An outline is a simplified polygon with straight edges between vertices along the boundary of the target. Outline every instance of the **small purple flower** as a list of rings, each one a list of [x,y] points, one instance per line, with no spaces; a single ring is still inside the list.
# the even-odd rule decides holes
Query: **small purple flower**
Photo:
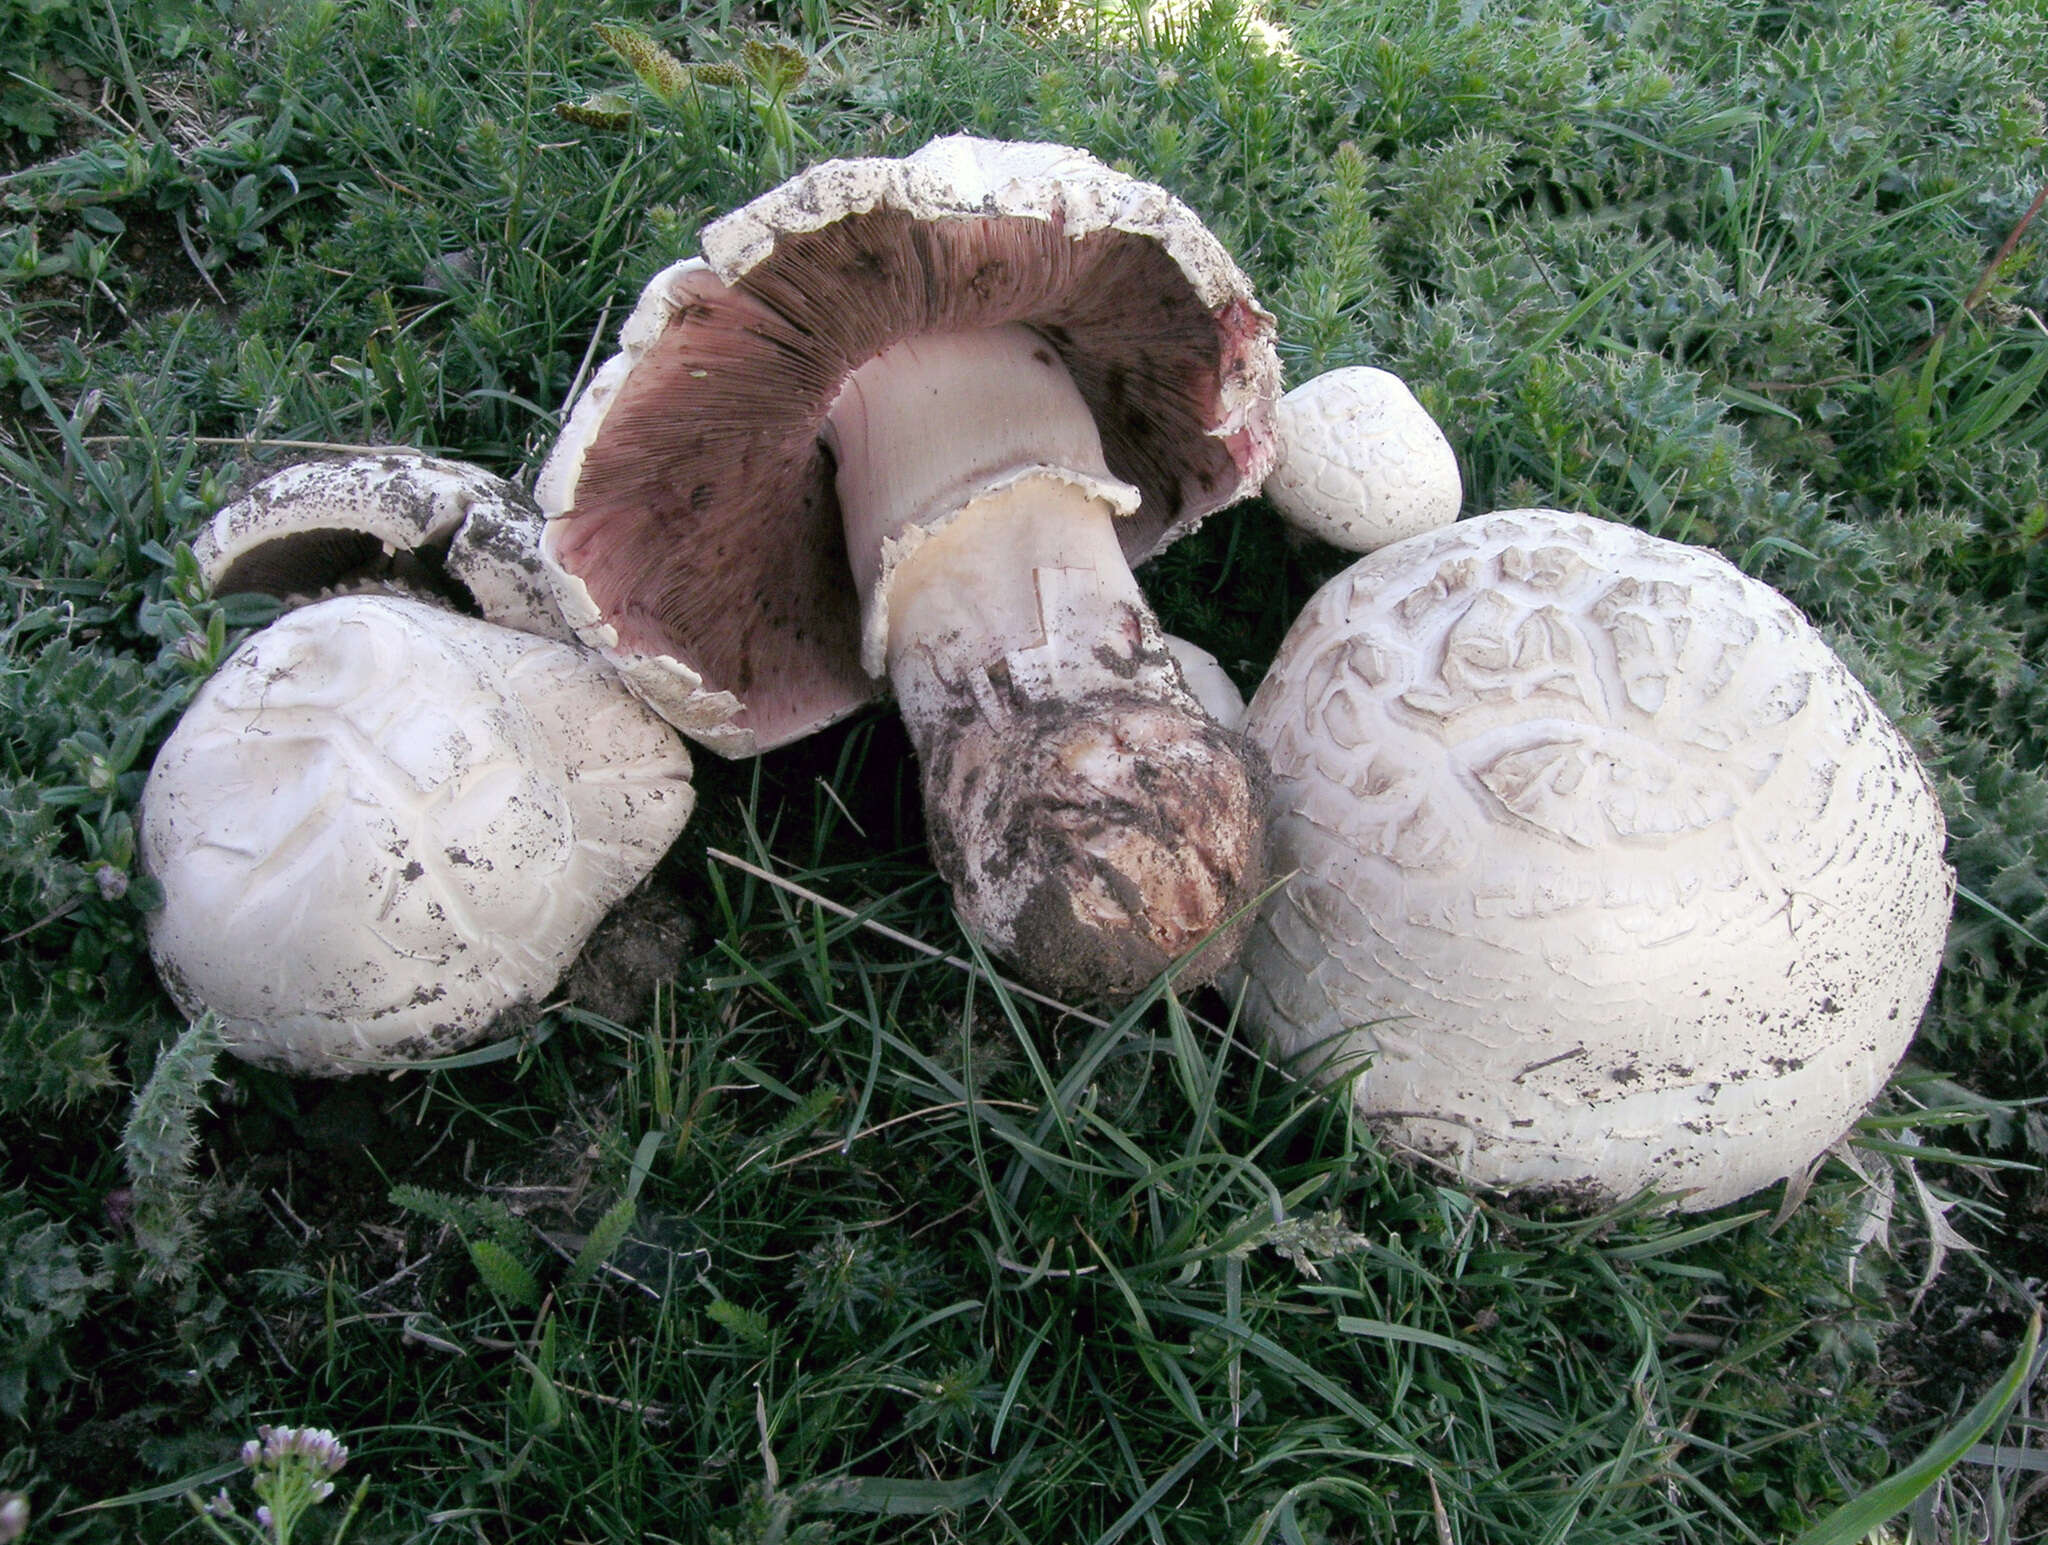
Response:
[[[0,1493],[0,1545],[20,1539],[27,1529],[30,1519],[30,1512],[26,1498],[16,1492]]]
[[[324,1429],[311,1429],[301,1433],[301,1451],[311,1463],[318,1476],[332,1475],[345,1466],[349,1452],[332,1431]]]
[[[262,1438],[261,1459],[276,1465],[290,1459],[301,1459],[317,1478],[333,1474],[342,1468],[348,1457],[348,1449],[330,1430],[316,1428],[266,1427],[258,1428]],[[252,1442],[244,1448],[245,1463],[255,1446]]]
[[[218,1518],[234,1517],[234,1507],[226,1489],[222,1486],[216,1495],[205,1504],[204,1510],[208,1515]]]
[[[257,1427],[258,1437],[245,1442],[240,1453],[244,1464],[257,1472],[253,1482],[257,1498],[263,1502],[255,1511],[255,1525],[261,1538],[274,1540],[293,1530],[302,1512],[334,1495],[334,1485],[327,1479],[342,1468],[350,1457],[348,1449],[333,1432],[325,1428],[264,1425]]]

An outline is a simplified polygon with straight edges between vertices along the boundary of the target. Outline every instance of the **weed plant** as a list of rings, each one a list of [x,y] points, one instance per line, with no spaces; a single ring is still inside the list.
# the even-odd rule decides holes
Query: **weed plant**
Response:
[[[0,692],[0,1426],[5,1520],[40,1541],[190,1538],[258,1423],[338,1432],[350,1448],[351,1540],[1732,1541],[1784,1539],[1894,1468],[1994,1382],[2017,1336],[2039,1227],[2038,1157],[2048,998],[2048,220],[2025,220],[2048,175],[2039,75],[2048,18],[2028,0],[1397,5],[975,3],[571,6],[555,0],[193,0],[175,10],[57,0],[0,21],[9,170],[0,175],[0,542],[8,575]],[[1264,1064],[1218,996],[1156,993],[1107,1020],[1044,1008],[870,928],[968,954],[925,863],[902,733],[872,716],[752,765],[699,760],[700,813],[655,881],[690,914],[696,942],[649,1007],[551,1007],[514,1039],[393,1082],[300,1086],[219,1060],[207,1025],[183,1029],[149,974],[132,812],[151,754],[193,689],[267,608],[206,595],[183,543],[233,491],[319,445],[404,444],[530,471],[645,278],[693,249],[701,225],[821,155],[904,152],[950,130],[1068,141],[1173,189],[1211,220],[1279,317],[1290,376],[1370,361],[1409,379],[1460,451],[1469,510],[1560,504],[1717,548],[1800,604],[1917,744],[1940,788],[1964,891],[1917,1066],[1792,1208],[1774,1194],[1706,1218],[1529,1215],[1390,1162],[1335,1101]],[[1257,503],[1210,525],[1146,571],[1164,616],[1251,685],[1336,553],[1290,541]],[[1920,1539],[2016,1531],[2029,1471],[1976,1466],[1921,1497]]]

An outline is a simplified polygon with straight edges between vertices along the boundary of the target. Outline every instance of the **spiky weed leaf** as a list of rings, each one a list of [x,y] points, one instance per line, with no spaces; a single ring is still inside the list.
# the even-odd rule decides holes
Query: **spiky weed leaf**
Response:
[[[11,1423],[25,1421],[32,1396],[57,1390],[71,1374],[65,1348],[70,1329],[86,1314],[95,1290],[106,1285],[89,1269],[67,1226],[23,1205],[21,1192],[0,1193],[0,1330],[0,1417]]]
[[[631,1231],[637,1218],[637,1207],[633,1197],[623,1197],[609,1208],[592,1227],[584,1244],[578,1252],[564,1280],[565,1285],[572,1287],[588,1282],[613,1255]]]
[[[540,1285],[531,1268],[505,1245],[492,1237],[466,1240],[468,1254],[480,1277],[489,1291],[508,1304],[525,1309],[537,1309],[541,1301]]]
[[[507,1248],[522,1239],[524,1230],[518,1219],[502,1201],[487,1195],[457,1195],[408,1184],[391,1187],[389,1195],[393,1204],[406,1211],[431,1220],[464,1235],[490,1239]]]
[[[766,1316],[723,1299],[715,1299],[706,1308],[707,1316],[733,1336],[741,1344],[751,1349],[764,1350],[771,1344],[772,1337],[771,1326]]]
[[[193,1021],[157,1058],[149,1078],[135,1096],[121,1136],[120,1153],[132,1192],[134,1238],[143,1255],[145,1276],[172,1283],[184,1280],[199,1264],[199,1180],[194,1171],[199,1121],[210,1113],[206,1092],[221,1080],[215,1065],[226,1047],[217,1018],[209,1013]]]

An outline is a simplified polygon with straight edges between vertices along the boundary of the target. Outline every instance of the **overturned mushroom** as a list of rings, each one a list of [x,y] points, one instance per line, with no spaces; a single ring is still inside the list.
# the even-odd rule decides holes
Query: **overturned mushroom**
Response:
[[[291,1071],[331,1074],[442,1052],[487,1034],[505,1011],[546,993],[611,903],[640,881],[673,840],[691,809],[690,764],[680,740],[567,632],[538,559],[539,510],[513,486],[473,465],[393,450],[286,468],[222,509],[193,545],[203,575],[219,592],[267,592],[299,608],[245,642],[203,689],[157,758],[141,802],[142,857],[166,895],[150,922],[152,953],[168,989],[186,1012],[215,1011],[240,1055]],[[481,611],[489,621],[454,615],[449,605]]]
[[[1939,804],[1909,746],[1816,632],[1782,597],[1711,554],[1577,514],[1512,510],[1387,547],[1331,581],[1304,610],[1250,708],[1245,731],[1273,757],[1275,868],[1299,873],[1264,906],[1243,955],[1247,1016],[1283,1051],[1352,1079],[1353,1099],[1398,1147],[1440,1161],[1480,1185],[1606,1202],[1654,1186],[1688,1208],[1714,1207],[1802,1169],[1842,1135],[1883,1085],[1913,1034],[1940,960],[1953,889]]]
[[[565,614],[676,725],[728,756],[771,749],[845,715],[893,684],[920,758],[932,848],[969,928],[1043,987],[1080,996],[1125,995],[1200,944],[1256,891],[1262,863],[1259,780],[1236,740],[1196,706],[1130,573],[1130,566],[1259,485],[1272,458],[1269,417],[1279,375],[1269,321],[1221,245],[1172,197],[1062,146],[939,140],[907,160],[829,161],[705,230],[704,255],[656,276],[536,483]],[[1220,967],[1234,937],[1194,961],[1184,981]]]
[[[392,449],[339,460],[302,463],[275,473],[220,510],[192,544],[202,575],[217,593],[257,592],[298,604],[332,593],[376,591],[434,596],[449,592],[492,622],[549,637],[570,640],[538,556],[541,517],[532,500],[513,485],[475,465]]]
[[[1275,414],[1280,454],[1263,492],[1291,524],[1344,550],[1365,553],[1455,521],[1462,501],[1462,485],[1455,453],[1433,418],[1398,377],[1374,367],[1351,367],[1323,373],[1284,395]]]
[[[139,812],[142,861],[165,895],[150,919],[150,945],[161,979],[186,1014],[218,1013],[230,1046],[246,1059],[294,1072],[333,1076],[450,1051],[485,1036],[503,1011],[547,993],[610,905],[638,883],[676,837],[691,809],[688,757],[679,740],[589,651],[391,596],[345,596],[303,607],[248,638],[204,687],[155,759]]]

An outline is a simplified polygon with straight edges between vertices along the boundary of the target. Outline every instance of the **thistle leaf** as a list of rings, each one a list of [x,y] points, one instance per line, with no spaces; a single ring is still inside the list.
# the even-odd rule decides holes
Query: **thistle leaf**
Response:
[[[538,1282],[530,1269],[503,1245],[491,1238],[468,1241],[469,1254],[487,1288],[503,1300],[516,1306],[530,1309],[538,1307],[541,1296]]]
[[[771,1339],[770,1326],[765,1316],[724,1299],[717,1299],[710,1304],[706,1311],[712,1320],[733,1335],[735,1339],[752,1348],[761,1349],[768,1347]]]
[[[508,1248],[517,1243],[524,1233],[523,1225],[500,1200],[487,1196],[460,1196],[408,1184],[399,1184],[390,1188],[389,1199],[396,1206],[465,1235],[475,1234],[487,1237]]]
[[[188,1275],[197,1258],[198,1184],[192,1169],[198,1142],[197,1122],[208,1110],[206,1090],[220,1080],[214,1064],[225,1047],[217,1019],[210,1013],[193,1022],[159,1056],[150,1077],[135,1099],[121,1137],[121,1151],[134,1196],[133,1232],[147,1262],[144,1272],[155,1280],[176,1282]]]

